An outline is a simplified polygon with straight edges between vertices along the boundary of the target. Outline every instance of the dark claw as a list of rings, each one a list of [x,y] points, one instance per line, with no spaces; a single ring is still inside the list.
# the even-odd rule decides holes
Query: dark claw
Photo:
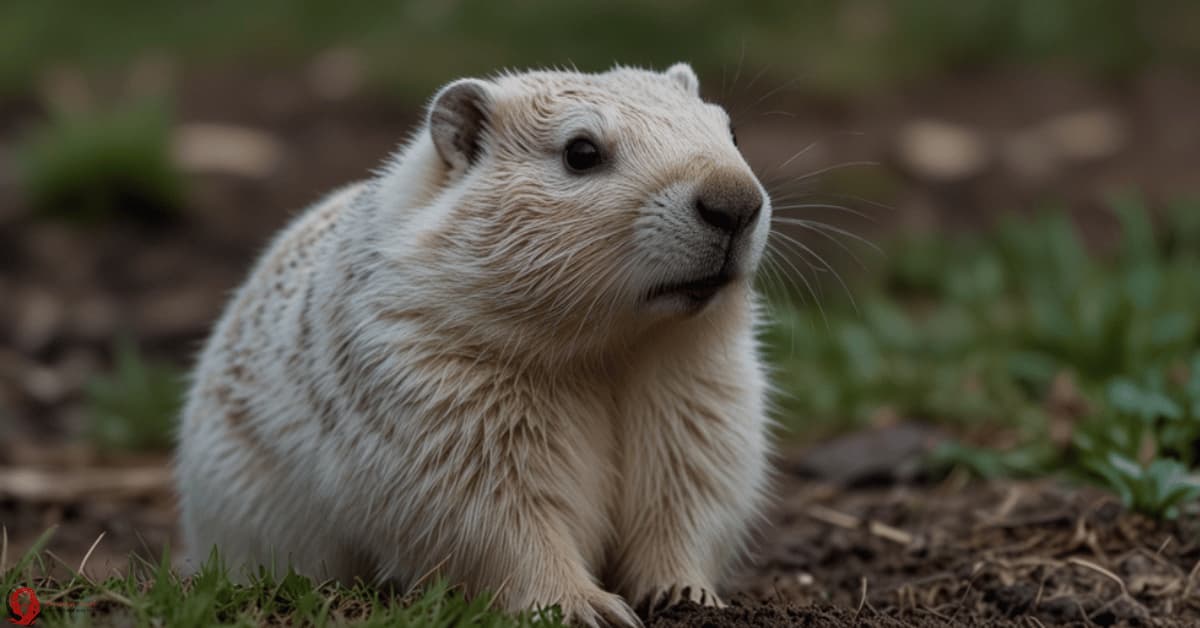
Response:
[[[670,603],[672,589],[660,592],[659,596],[655,601],[651,610],[651,614],[656,614],[667,608]]]

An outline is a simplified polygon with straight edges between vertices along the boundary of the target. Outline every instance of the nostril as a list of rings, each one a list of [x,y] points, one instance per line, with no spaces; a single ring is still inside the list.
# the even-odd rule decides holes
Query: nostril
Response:
[[[695,202],[696,209],[702,220],[711,225],[723,231],[732,232],[736,230],[738,226],[738,218],[732,213],[719,208],[712,208],[706,205],[701,198],[697,198]]]

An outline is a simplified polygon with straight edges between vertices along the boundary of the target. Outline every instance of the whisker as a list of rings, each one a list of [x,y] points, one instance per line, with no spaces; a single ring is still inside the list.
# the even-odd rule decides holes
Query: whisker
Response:
[[[762,104],[765,100],[786,89],[789,89],[800,81],[799,77],[792,79],[769,91],[749,105],[745,111],[745,114],[739,114],[739,118],[734,122],[739,122],[743,120],[742,115],[746,115],[753,112],[754,108]]]
[[[868,270],[867,266],[857,254],[844,242],[834,236],[834,235],[808,225],[797,225],[807,230],[811,231],[828,240],[847,254],[858,266],[864,270]]]
[[[776,278],[773,274],[773,270],[772,261],[768,255],[762,258],[760,269],[756,274],[756,279],[761,279],[763,283],[763,292],[768,295],[772,295],[782,287],[774,283]]]
[[[722,100],[727,100],[728,96],[728,92],[726,86],[726,76],[727,66],[723,62],[722,67],[721,92]]]
[[[808,246],[786,234],[782,232],[775,232],[786,240],[795,244],[818,260],[835,278],[842,287],[850,301],[852,306],[856,312],[860,312],[857,304],[847,284],[838,272],[820,255]]]
[[[829,232],[853,239],[867,246],[880,255],[886,257],[886,252],[875,243],[860,235],[839,227],[818,221],[809,220],[784,217],[773,217],[772,222],[777,221],[787,224],[791,224],[803,227],[818,232]]]
[[[868,204],[878,208],[890,211],[896,211],[896,207],[894,206],[853,195],[841,193],[825,193],[829,196],[846,200],[851,200]]]
[[[863,161],[855,161],[845,162],[826,167],[803,175],[800,175],[786,182],[786,184],[791,185],[808,180],[826,173],[850,167],[859,167],[866,166],[875,167],[881,164],[875,161]]]
[[[746,47],[744,37],[741,43],[741,49],[737,67],[732,84],[732,88],[736,89],[745,58]]]
[[[789,164],[797,157],[811,149],[815,145],[829,141],[834,137],[846,135],[856,137],[866,136],[866,133],[859,131],[852,131],[843,130],[839,131],[831,131],[824,134],[796,155],[794,155],[778,167],[781,169]],[[781,115],[794,118],[797,117],[795,113],[789,111],[779,110],[772,110],[759,115],[765,116],[770,115]]]
[[[743,121],[748,110],[744,104],[740,104],[732,108],[726,105],[726,109],[729,114],[731,122],[736,125]],[[765,64],[751,79],[742,91],[748,92],[767,72],[772,64]],[[722,101],[728,100],[727,95],[723,95]],[[737,91],[736,85],[732,88]]]
[[[878,223],[877,219],[861,211],[840,205],[817,203],[807,203],[803,204],[796,204],[772,205],[772,212],[800,209],[828,209],[850,214],[864,219],[874,223]]]
[[[763,75],[765,75],[771,66],[771,64],[766,64],[750,81],[745,88],[747,91],[751,89]]]
[[[762,102],[784,90],[792,88],[800,82],[800,77],[795,77],[769,91],[759,98],[753,103],[752,107],[762,103]]]
[[[803,283],[814,300],[814,304],[816,305],[827,328],[829,327],[829,322],[818,294],[811,283],[805,275],[791,260],[790,256],[780,253],[782,260],[791,267],[794,272],[796,277]],[[779,233],[779,235],[785,238],[784,242],[790,242],[794,244],[799,244],[795,240],[787,237],[786,234]],[[804,259],[802,260],[812,268],[811,263]]]
[[[799,151],[794,154],[775,168],[775,171],[781,171],[794,161],[808,152],[818,145],[819,145],[821,140],[817,140],[810,143]]]
[[[788,224],[794,224],[800,227],[813,232],[828,240],[837,246],[853,259],[856,264],[865,271],[869,268],[854,251],[844,242],[833,235],[804,221],[794,221],[796,222],[784,221]]]
[[[800,305],[804,305],[806,301],[802,293],[799,292],[798,288],[793,292],[787,291],[787,286],[783,284],[777,262],[772,255],[768,255],[763,258],[763,268],[775,272],[775,278],[779,280],[778,286],[779,294],[779,298],[783,299],[789,306],[794,307],[793,298],[799,299]],[[795,355],[795,350],[796,334],[789,327],[789,357]],[[771,309],[778,307],[778,303],[771,303],[767,305]]]
[[[813,273],[817,276],[827,274],[829,271],[822,265],[815,264],[810,258],[816,254],[811,251],[805,251],[804,249],[797,247],[798,242],[784,233],[779,233],[779,237],[784,239],[782,244],[793,247],[792,250],[797,254],[797,258]],[[823,285],[818,279],[816,286],[818,294],[823,294]]]
[[[798,285],[782,268],[777,260],[771,254],[764,257],[764,267],[773,273],[776,284],[776,288],[780,294],[785,296],[794,295],[800,299],[801,305],[807,302]],[[786,282],[790,280],[792,285],[789,287]]]

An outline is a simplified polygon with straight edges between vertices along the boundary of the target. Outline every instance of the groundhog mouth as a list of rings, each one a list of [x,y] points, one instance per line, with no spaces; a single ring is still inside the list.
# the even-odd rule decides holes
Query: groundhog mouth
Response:
[[[698,279],[681,282],[674,282],[660,285],[652,290],[649,295],[650,300],[668,296],[681,296],[693,302],[700,303],[706,302],[711,299],[724,287],[734,280],[735,276],[727,272],[723,272]]]

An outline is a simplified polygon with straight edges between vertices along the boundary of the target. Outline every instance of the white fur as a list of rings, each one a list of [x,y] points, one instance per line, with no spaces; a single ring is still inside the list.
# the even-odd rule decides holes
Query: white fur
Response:
[[[725,111],[699,100],[690,68],[674,66],[669,75],[620,67],[604,74],[545,72],[504,75],[482,82],[487,120],[477,163],[468,167],[452,141],[432,141],[426,125],[373,180],[338,191],[304,213],[277,237],[233,299],[201,355],[182,420],[176,466],[185,540],[192,562],[204,560],[215,545],[231,565],[290,565],[310,576],[415,583],[424,576],[443,575],[474,593],[493,590],[506,610],[556,603],[577,623],[637,623],[628,605],[685,597],[719,604],[712,592],[740,549],[748,523],[760,510],[766,472],[765,378],[754,336],[758,310],[750,283],[770,225],[768,200],[754,228],[735,244],[736,280],[700,309],[678,297],[646,298],[655,285],[704,276],[719,264],[721,238],[697,218],[690,201],[701,181],[720,172],[735,185],[760,186],[730,140]],[[603,172],[573,175],[562,166],[563,145],[583,133],[610,155]]]

